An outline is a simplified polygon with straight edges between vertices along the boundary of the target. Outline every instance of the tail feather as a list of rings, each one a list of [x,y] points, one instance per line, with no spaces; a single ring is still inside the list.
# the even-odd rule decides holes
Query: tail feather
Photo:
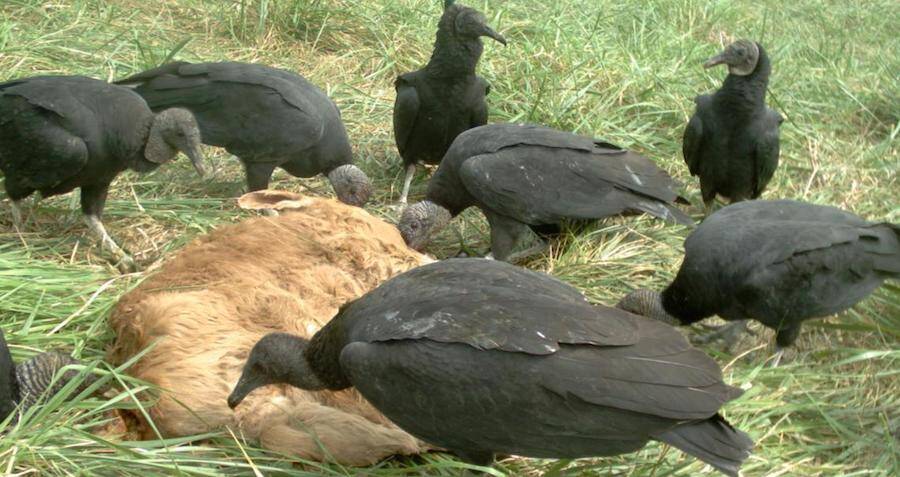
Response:
[[[632,205],[633,209],[646,213],[661,219],[674,222],[678,224],[692,227],[696,225],[691,217],[674,205],[652,200],[640,200]]]
[[[143,83],[164,75],[177,75],[179,68],[190,63],[178,61],[180,62],[172,62],[136,74],[126,78],[115,81],[112,84],[123,85],[133,85]]]
[[[873,257],[873,264],[875,269],[888,277],[896,278],[900,278],[900,224],[884,223],[876,224],[866,229],[865,233],[861,235],[862,242],[867,253]]]
[[[748,457],[753,446],[753,442],[748,435],[734,428],[720,416],[716,415],[706,420],[692,422],[680,425],[654,437],[658,440],[673,446],[707,463],[728,476],[737,477],[742,463]]]

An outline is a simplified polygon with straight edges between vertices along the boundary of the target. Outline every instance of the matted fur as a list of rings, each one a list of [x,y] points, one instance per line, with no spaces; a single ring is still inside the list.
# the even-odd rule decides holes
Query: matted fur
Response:
[[[255,218],[220,228],[188,245],[119,302],[109,320],[118,337],[109,353],[110,362],[121,363],[156,341],[156,345],[128,372],[167,391],[149,412],[164,437],[191,435],[230,426],[250,440],[258,440],[264,447],[312,460],[331,460],[348,465],[368,465],[394,454],[412,454],[427,450],[427,446],[393,425],[354,390],[335,392],[308,392],[285,386],[268,386],[254,391],[234,412],[225,404],[253,344],[267,332],[282,331],[309,337],[336,314],[338,307],[395,275],[431,260],[407,248],[396,228],[359,209],[336,201],[263,190],[240,199],[243,207],[277,209],[283,212],[279,217]],[[143,422],[138,433],[147,439],[154,436]]]

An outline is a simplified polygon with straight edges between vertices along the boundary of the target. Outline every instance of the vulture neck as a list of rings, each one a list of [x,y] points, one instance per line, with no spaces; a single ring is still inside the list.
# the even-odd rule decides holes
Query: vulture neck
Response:
[[[678,282],[676,277],[676,281],[669,285],[662,293],[662,305],[665,312],[674,317],[683,325],[689,325],[696,322],[711,316],[716,313],[704,311],[697,306],[696,300],[692,300],[688,294],[684,292],[677,286]]]
[[[763,47],[758,45],[759,51],[759,58],[756,67],[752,73],[744,76],[729,74],[724,81],[722,86],[716,94],[716,101],[733,113],[742,114],[751,114],[761,108],[765,108],[765,97],[771,69],[770,61]]]
[[[132,170],[141,173],[151,172],[159,167],[162,163],[156,163],[151,161],[146,158],[146,151],[150,137],[150,133],[153,123],[153,116],[151,115],[149,119],[140,127],[141,146],[135,151],[133,150],[128,152],[127,157],[133,158],[128,162],[127,167]],[[178,151],[173,151],[173,157]]]
[[[346,344],[341,317],[340,313],[313,336],[304,352],[304,357],[310,369],[327,390],[341,390],[352,386],[352,384],[343,372],[340,363],[340,354]]]
[[[478,38],[463,40],[454,37],[449,32],[439,29],[431,58],[424,69],[427,75],[434,78],[447,79],[464,78],[475,75],[476,68],[483,50],[483,42]]]

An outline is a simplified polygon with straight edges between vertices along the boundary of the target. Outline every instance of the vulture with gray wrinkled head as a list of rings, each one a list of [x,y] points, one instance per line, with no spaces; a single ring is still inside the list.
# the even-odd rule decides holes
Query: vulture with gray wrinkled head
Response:
[[[466,131],[455,140],[429,185],[425,201],[407,207],[398,226],[409,247],[420,249],[455,216],[473,205],[482,210],[491,226],[491,252],[496,259],[510,261],[535,253],[547,243],[513,255],[514,248],[531,230],[543,238],[557,236],[563,223],[581,224],[624,213],[644,213],[690,226],[694,222],[673,204],[683,200],[675,190],[676,184],[669,175],[644,156],[592,138],[539,126],[514,124],[491,124]]]
[[[638,290],[625,297],[618,305],[623,309],[674,324],[687,325],[714,315],[730,321],[754,319],[777,332],[776,341],[779,348],[790,346],[798,336],[804,320],[838,313],[849,308],[873,292],[884,280],[900,277],[900,226],[888,223],[872,223],[837,208],[787,200],[769,201],[758,200],[729,205],[710,215],[685,241],[685,258],[675,279],[662,293],[646,290]],[[734,342],[745,322],[739,321],[738,325],[724,330],[726,338]]]
[[[79,363],[69,355],[57,352],[47,352],[39,354],[24,363],[16,365],[13,361],[2,330],[0,328],[0,421],[4,420],[12,412],[17,409],[21,413],[33,406],[43,397],[53,396],[79,373],[74,370],[68,370],[53,383],[53,378],[63,367]],[[80,389],[86,388],[90,381],[85,381]]]
[[[37,191],[44,197],[67,193],[76,188],[81,189],[81,207],[89,227],[100,238],[102,246],[114,254],[122,271],[134,271],[134,261],[110,237],[102,224],[101,219],[110,184],[118,174],[127,169],[143,172],[153,170],[163,163],[170,161],[181,151],[190,157],[199,174],[203,175],[200,134],[195,118],[187,110],[178,108],[163,109],[154,114],[142,98],[128,89],[90,78],[77,76],[42,76],[9,81],[0,85],[0,168],[5,176],[5,188],[13,204],[13,219],[18,226],[22,225],[18,202]]]
[[[236,407],[251,390],[267,384],[284,383],[304,389],[342,389],[354,386],[367,400],[406,431],[434,445],[450,450],[467,462],[490,466],[496,453],[546,458],[574,458],[615,455],[639,450],[650,440],[664,441],[734,477],[753,445],[749,437],[726,422],[717,411],[742,392],[723,383],[719,366],[704,353],[690,346],[676,328],[610,307],[590,305],[579,291],[549,276],[497,261],[478,259],[452,259],[426,265],[401,274],[347,305],[309,341],[291,334],[275,333],[263,337],[253,348],[228,402]]]
[[[296,73],[263,65],[234,62],[198,63],[175,62],[131,76],[115,83],[135,88],[154,110],[175,107],[190,109],[197,118],[204,143],[221,147],[239,158],[245,167],[248,191],[265,190],[276,166],[297,177],[311,177],[320,174],[326,175],[340,201],[360,207],[366,203],[372,191],[369,179],[353,162],[352,149],[337,107],[323,91]]]

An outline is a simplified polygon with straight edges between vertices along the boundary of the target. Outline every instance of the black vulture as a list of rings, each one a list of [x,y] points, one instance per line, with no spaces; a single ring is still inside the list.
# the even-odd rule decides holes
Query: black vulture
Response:
[[[758,200],[729,205],[710,215],[685,241],[685,257],[676,278],[662,293],[638,289],[622,299],[618,306],[629,311],[678,325],[687,325],[714,315],[730,321],[742,320],[728,331],[741,330],[748,319],[753,319],[776,331],[776,340],[779,350],[792,344],[798,337],[803,320],[831,315],[847,309],[870,294],[886,279],[900,277],[900,226],[888,223],[872,223],[837,208],[787,200],[768,201]],[[732,342],[738,335],[729,332]]]
[[[15,224],[22,226],[18,202],[37,191],[44,197],[67,193],[76,188],[81,188],[81,206],[89,227],[100,239],[102,245],[116,256],[123,271],[133,270],[134,262],[110,237],[100,221],[110,184],[119,173],[127,169],[143,172],[152,170],[174,158],[179,150],[189,156],[198,172],[203,175],[200,134],[196,121],[188,110],[175,108],[153,113],[142,98],[128,89],[91,78],[76,76],[41,76],[10,81],[0,84],[0,168],[5,176],[5,188],[13,204],[13,217]]]
[[[155,68],[116,82],[134,88],[154,110],[177,106],[193,112],[199,124],[204,144],[222,147],[239,158],[244,165],[249,192],[266,189],[274,169],[278,166],[296,177],[311,177],[320,174],[326,175],[340,201],[355,206],[365,205],[372,191],[370,181],[363,171],[353,164],[352,150],[339,110],[323,91],[296,73],[263,65],[234,62],[198,63],[175,62]]]
[[[652,439],[668,443],[734,477],[753,445],[749,437],[726,422],[717,411],[743,392],[724,383],[719,366],[705,354],[691,346],[675,328],[610,307],[590,305],[578,290],[552,277],[493,260],[471,258],[440,261],[405,272],[341,308],[336,317],[309,340],[279,332],[264,336],[254,347],[227,404],[234,409],[255,387],[282,382],[308,390],[338,390],[353,386],[382,413],[406,431],[473,464],[490,465],[496,453],[545,458],[574,458],[614,455],[636,451]]]
[[[439,164],[455,137],[466,130],[487,123],[488,113],[485,98],[490,90],[489,84],[474,73],[484,47],[479,37],[486,36],[506,45],[506,40],[486,24],[486,19],[482,13],[449,0],[445,2],[445,9],[439,23],[433,53],[427,65],[420,70],[400,75],[395,82],[396,96],[393,120],[395,140],[406,171],[400,202],[405,205],[417,163]]]
[[[720,54],[710,59],[703,65],[707,68],[726,63],[729,73],[720,89],[711,95],[702,95],[695,98],[696,109],[687,126],[683,138],[683,155],[692,176],[699,176],[703,201],[708,211],[717,194],[736,202],[759,197],[772,177],[778,165],[779,155],[779,127],[783,120],[780,114],[766,106],[765,98],[771,67],[769,58],[760,44],[746,40],[739,40],[729,46]]]
[[[495,259],[514,261],[510,253],[530,229],[540,236],[551,236],[559,232],[561,224],[571,222],[577,224],[628,212],[642,212],[684,224],[693,224],[692,220],[672,204],[682,200],[674,190],[675,183],[670,176],[645,157],[599,140],[534,125],[491,124],[466,131],[456,139],[430,182],[425,201],[407,207],[398,226],[407,244],[419,250],[454,217],[470,206],[478,206],[490,222],[492,253]],[[521,257],[536,252],[533,248],[515,255]]]
[[[38,354],[29,360],[18,365],[14,364],[2,330],[0,328],[0,421],[2,421],[18,407],[19,412],[23,412],[34,405],[43,397],[53,396],[78,375],[78,371],[73,369],[68,370],[53,383],[53,378],[63,367],[79,363],[70,356],[56,351]],[[85,389],[94,380],[89,377],[79,385],[78,391]]]

